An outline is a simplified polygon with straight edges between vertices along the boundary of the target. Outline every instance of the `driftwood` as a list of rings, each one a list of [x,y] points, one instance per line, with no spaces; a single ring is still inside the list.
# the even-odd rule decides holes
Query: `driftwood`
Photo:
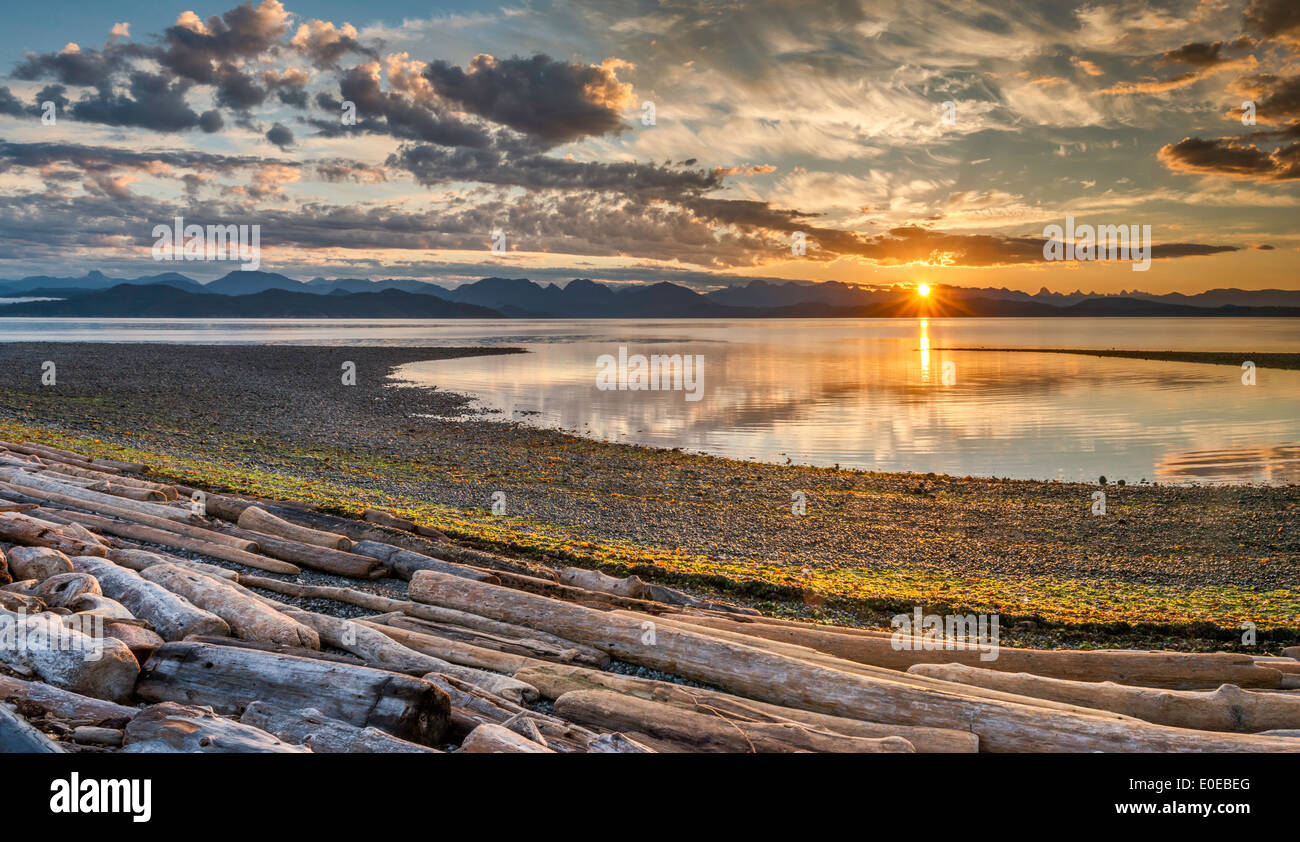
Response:
[[[125,733],[122,729],[83,725],[75,727],[71,734],[72,741],[80,745],[91,745],[105,747],[119,747],[123,744]]]
[[[240,513],[237,521],[238,527],[303,543],[315,545],[331,549],[346,551],[351,549],[353,543],[346,536],[334,534],[299,526],[288,522],[256,506],[249,506]]]
[[[73,566],[67,555],[57,550],[46,547],[15,547],[9,554],[10,569],[17,580],[34,580],[41,581],[57,575],[73,572]]]
[[[97,516],[68,512],[48,513],[51,519],[79,523],[107,534],[194,552],[271,572],[292,575],[296,575],[302,571],[292,564],[210,541],[192,538],[173,532]],[[96,554],[92,553],[73,553],[78,554]]]
[[[306,747],[291,745],[258,728],[223,718],[203,708],[168,702],[145,707],[127,726],[124,737],[125,753],[311,753]]]
[[[332,549],[316,545],[235,527],[228,527],[224,534],[234,540],[245,540],[264,554],[274,558],[341,576],[365,579],[381,578],[388,575],[388,570],[373,558],[355,553]]]
[[[539,640],[532,633],[527,637],[506,636],[444,623],[437,623],[417,618],[399,615],[384,619],[382,623],[389,626],[429,634],[437,637],[503,653],[559,663],[575,663],[600,668],[608,665],[609,657],[587,647],[577,648],[571,644],[567,646]]]
[[[74,720],[87,720],[96,724],[112,723],[116,724],[124,722],[138,713],[137,709],[58,688],[48,684],[0,675],[0,701],[21,701],[41,708],[48,713],[61,719]]]
[[[917,663],[959,663],[979,669],[1018,672],[1081,681],[1113,681],[1124,684],[1182,689],[1197,689],[1231,683],[1246,687],[1278,687],[1280,680],[1279,672],[1255,665],[1250,655],[1226,653],[1186,653],[1128,650],[1042,650],[999,647],[993,660],[985,660],[985,653],[978,648],[952,649],[899,648],[890,637],[852,636],[815,630],[696,617],[679,620],[696,625],[805,646],[846,660],[903,671]]]
[[[139,671],[139,664],[124,643],[112,638],[92,638],[74,629],[65,628],[59,617],[49,614],[25,616],[0,609],[0,633],[6,645],[0,645],[0,662],[22,673],[34,674],[46,683],[92,697],[112,701],[124,701],[130,697]]]
[[[239,722],[268,732],[290,744],[305,746],[315,753],[440,753],[435,749],[395,737],[373,727],[362,728],[325,716],[318,710],[311,708],[290,711],[262,702],[255,702],[247,706]]]
[[[39,613],[47,609],[45,603],[38,598],[24,593],[5,590],[0,587],[0,609],[18,613]],[[20,585],[26,583],[14,583]],[[10,585],[4,587],[14,587]]]
[[[1251,692],[1226,684],[1213,691],[1180,691],[1133,687],[1107,682],[1098,683],[1070,681],[1025,674],[1004,673],[953,664],[937,665],[925,664],[911,667],[908,672],[950,681],[1120,713],[1158,724],[1203,730],[1251,733],[1275,729],[1300,728],[1300,698],[1280,693]]]
[[[446,561],[385,543],[370,541],[362,541],[353,545],[353,551],[381,562],[391,568],[394,573],[408,581],[417,570],[433,570],[476,580],[499,583],[500,579],[495,575],[486,571]]]
[[[138,572],[156,564],[171,564],[209,576],[235,581],[239,576],[235,571],[209,564],[186,559],[161,552],[115,546],[111,544],[106,557],[119,566]]]
[[[592,739],[587,745],[587,752],[592,753],[598,753],[602,754],[609,753],[616,754],[639,753],[655,753],[655,750],[634,740],[622,733],[606,733]]]
[[[560,653],[556,660],[566,663],[582,663],[602,668],[608,664],[609,657],[593,647],[583,645],[537,630],[501,622],[470,613],[412,601],[395,599],[356,589],[302,584],[263,577],[244,575],[238,578],[243,585],[299,598],[332,600],[380,612],[398,612],[447,627],[465,628],[504,638],[514,639],[525,645],[552,648]]]
[[[104,595],[100,584],[94,576],[83,572],[70,572],[57,574],[41,581],[33,594],[50,605],[61,606],[85,594]]]
[[[566,693],[554,702],[557,715],[586,725],[618,731],[644,734],[660,744],[672,744],[682,752],[789,753],[803,751],[843,753],[911,753],[916,751],[910,742],[898,736],[871,738],[851,737],[795,722],[745,722],[688,710],[606,690],[586,690]]]
[[[698,712],[742,721],[776,723],[793,722],[849,736],[868,738],[899,736],[913,744],[919,753],[973,753],[978,751],[979,742],[977,736],[965,730],[878,723],[779,706],[702,688],[644,678],[563,665],[548,664],[523,670],[516,674],[519,679],[536,686],[545,698],[554,700],[567,693],[578,690],[610,690]]]
[[[85,509],[99,516],[119,519],[197,539],[229,546],[246,551],[255,551],[258,545],[253,541],[221,533],[205,527],[185,522],[178,518],[167,518],[125,509],[118,506],[83,500],[58,492],[32,488],[9,487],[48,502],[80,509]],[[6,486],[1,482],[0,489]],[[77,513],[70,511],[69,516]]]
[[[446,693],[423,679],[382,670],[232,647],[185,642],[164,644],[147,662],[136,688],[137,696],[148,701],[171,701],[210,706],[220,713],[238,715],[255,700],[292,710],[313,706],[327,716],[361,727],[372,727],[424,744],[438,744],[448,725],[449,701]]]
[[[508,673],[512,673],[538,661],[525,657],[483,648],[435,636],[424,631],[360,619],[359,623],[376,630],[409,648],[448,662],[477,669]]]
[[[120,602],[136,616],[147,620],[164,640],[179,640],[191,634],[230,635],[231,629],[227,622],[217,615],[196,606],[187,599],[129,569],[119,566],[111,561],[89,557],[76,557],[71,560],[76,569],[95,577],[104,594]]]
[[[125,644],[139,663],[143,663],[165,642],[161,636],[151,630],[129,623],[107,621],[104,625],[104,634],[120,641]]]
[[[154,565],[143,571],[141,577],[185,598],[188,602],[219,617],[227,623],[235,635],[242,638],[316,649],[320,648],[319,636],[315,631],[271,608],[259,600],[241,593],[232,583],[209,577],[171,565]]]
[[[0,513],[0,538],[7,542],[32,547],[43,547],[55,549],[71,555],[106,555],[105,548],[96,542],[89,542],[76,537],[58,524],[17,513]],[[10,564],[12,570],[12,558]]]
[[[646,629],[637,620],[533,595],[422,570],[413,578],[408,592],[413,598],[466,609],[510,622],[529,624],[596,646],[626,661],[662,670],[761,701],[846,717],[869,715],[884,723],[967,729],[979,736],[982,751],[1300,751],[1300,745],[1286,739],[1198,732],[1082,712],[1050,710],[1023,703],[1013,696],[1007,700],[973,697],[956,692],[911,685],[871,675],[848,673],[765,650],[668,627]]]
[[[3,549],[0,549],[0,586],[6,585],[12,583],[13,579],[8,567],[7,557]],[[0,509],[1,512],[5,509]]]
[[[27,473],[19,469],[0,467],[0,479],[22,489],[33,489],[56,493],[90,503],[118,508],[166,519],[183,520],[189,517],[189,511],[157,503],[138,500],[113,494],[96,491],[80,486],[45,478]]]
[[[467,753],[553,753],[553,749],[532,741],[500,725],[486,724],[476,727],[464,740],[459,751]]]
[[[0,703],[0,753],[10,754],[14,753],[33,754],[64,753],[64,750],[20,716],[9,705]]]
[[[133,614],[127,608],[117,601],[102,595],[85,593],[70,600],[62,606],[78,615],[87,615],[96,616],[104,619],[129,620],[135,619]]]

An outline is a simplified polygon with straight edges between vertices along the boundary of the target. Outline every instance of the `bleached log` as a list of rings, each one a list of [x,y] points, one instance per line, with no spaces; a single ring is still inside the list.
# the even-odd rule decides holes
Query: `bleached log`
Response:
[[[533,629],[500,622],[470,613],[412,601],[395,599],[356,589],[302,584],[263,577],[244,575],[239,577],[239,581],[246,586],[304,599],[326,599],[369,609],[378,612],[399,612],[422,620],[469,629],[504,638],[516,639],[523,645],[535,646],[539,649],[546,647],[559,652],[557,660],[563,663],[579,663],[602,668],[608,665],[609,657],[597,649]]]
[[[107,559],[122,567],[138,572],[156,564],[171,564],[212,577],[234,580],[238,578],[237,571],[187,559],[161,552],[111,546],[107,554]]]
[[[485,724],[477,727],[463,740],[460,750],[467,753],[555,753],[551,749],[533,742],[501,725]]]
[[[1180,691],[1133,687],[1109,682],[1079,682],[1038,676],[977,669],[957,664],[923,664],[910,667],[909,672],[948,681],[1116,712],[1154,723],[1190,729],[1250,733],[1282,728],[1300,728],[1300,698],[1278,693],[1251,692],[1226,684],[1213,691]]]
[[[379,632],[405,647],[442,661],[447,667],[428,669],[429,672],[444,672],[458,677],[515,701],[529,702],[539,698],[536,689],[508,675],[530,664],[542,662],[459,643],[408,629],[359,620],[359,624]]]
[[[1300,661],[1300,646],[1294,646],[1283,649],[1283,654],[1288,657]]]
[[[11,706],[0,702],[0,754],[39,754],[64,753],[64,749],[21,717]]]
[[[60,606],[84,594],[103,595],[100,584],[94,576],[83,572],[68,572],[54,575],[42,580],[33,594],[50,605]]]
[[[0,547],[0,586],[6,585],[12,583],[13,579],[8,566],[6,553]]]
[[[189,517],[189,511],[157,503],[136,500],[114,494],[95,491],[68,483],[51,480],[17,469],[0,467],[0,479],[14,486],[58,493],[64,496],[95,504],[114,507],[166,519],[183,520]]]
[[[127,608],[117,601],[103,595],[86,593],[69,600],[62,607],[66,608],[78,615],[90,615],[99,617],[105,620],[131,620],[135,617]]]
[[[374,541],[362,541],[354,544],[352,548],[353,552],[375,559],[386,565],[401,578],[408,580],[418,570],[434,570],[475,580],[497,583],[501,579],[489,572],[436,558],[388,544]]]
[[[154,565],[141,572],[141,577],[183,597],[192,604],[219,617],[227,623],[235,635],[245,639],[271,642],[314,649],[320,649],[319,636],[315,631],[269,607],[257,599],[244,595],[228,581],[215,579],[171,565]]]
[[[238,715],[252,702],[261,701],[291,710],[314,706],[326,716],[360,727],[373,726],[394,735],[428,745],[437,745],[448,727],[448,694],[425,680],[390,671],[234,647],[182,642],[165,644],[147,662],[136,688],[137,696],[148,701],[171,701],[210,706],[219,713]]]
[[[239,722],[264,730],[291,744],[305,746],[315,753],[440,753],[435,749],[393,736],[373,727],[362,728],[325,716],[313,707],[291,711],[263,702],[255,702],[247,706]]]
[[[645,582],[635,575],[620,579],[604,574],[598,571],[572,567],[567,567],[560,571],[559,580],[563,584],[616,595],[641,599],[649,598],[649,588]]]
[[[123,753],[311,753],[309,748],[289,744],[258,728],[222,717],[200,707],[164,701],[146,708],[133,718],[125,731]]]
[[[65,628],[59,617],[52,614],[22,615],[0,609],[0,662],[21,673],[34,674],[47,683],[81,694],[111,701],[123,701],[130,698],[140,666],[125,644],[113,638],[92,638],[74,629]]]
[[[240,513],[237,523],[241,528],[304,543],[316,545],[331,549],[347,551],[352,548],[352,541],[345,536],[302,527],[288,522],[256,506],[249,506]]]
[[[97,543],[85,541],[70,534],[58,524],[36,518],[26,514],[16,513],[0,513],[0,539],[10,543],[32,547],[42,547],[56,549],[67,554],[78,555],[106,555],[105,548]]]
[[[655,750],[620,733],[605,733],[594,738],[586,745],[589,753],[611,754],[656,753]]]
[[[237,527],[227,527],[224,534],[235,539],[245,540],[254,545],[263,554],[285,561],[336,575],[365,579],[381,578],[388,575],[388,569],[373,558],[355,553],[338,550]]]
[[[41,582],[54,576],[73,572],[73,567],[67,555],[49,547],[15,547],[9,553],[10,570],[18,580],[36,580]]]
[[[118,724],[130,719],[138,712],[136,708],[90,697],[41,682],[16,678],[0,674],[0,700],[15,699],[37,706],[58,718],[70,720],[87,720],[96,724],[109,723]]]
[[[91,745],[105,747],[121,747],[126,733],[121,729],[82,725],[74,728],[71,734],[72,741],[80,745]]]
[[[92,515],[61,511],[47,514],[51,519],[81,523],[103,533],[199,553],[270,572],[292,575],[296,575],[301,572],[298,567],[289,563],[221,544],[188,537],[174,532]],[[96,553],[72,553],[93,555]],[[98,554],[107,556],[106,551]]]
[[[915,749],[910,742],[900,737],[865,738],[851,737],[795,722],[745,722],[687,710],[605,690],[567,692],[555,702],[556,715],[593,727],[647,735],[660,745],[671,744],[679,751],[742,753],[790,753],[804,751],[839,753],[913,753]]]
[[[1181,689],[1198,689],[1230,683],[1245,687],[1277,687],[1281,678],[1277,671],[1255,665],[1250,655],[1227,653],[1189,653],[1129,650],[1045,650],[999,646],[992,661],[974,644],[965,649],[924,648],[908,643],[909,648],[899,648],[891,637],[853,636],[817,630],[730,621],[722,618],[680,618],[690,624],[805,646],[846,660],[903,671],[917,663],[958,663],[985,670],[1032,673],[1040,676],[1090,682],[1113,681],[1120,684]]]
[[[187,599],[129,569],[120,566],[108,560],[89,557],[74,557],[71,561],[77,570],[94,576],[104,594],[120,602],[136,616],[148,621],[164,640],[180,640],[189,635],[230,635],[232,630],[225,620],[213,613],[196,606]]]
[[[121,520],[203,541],[222,544],[246,551],[256,551],[257,545],[254,541],[230,535],[177,518],[166,518],[126,509],[119,506],[87,501],[58,492],[34,488],[18,488],[25,493],[49,503],[87,510],[99,516]],[[79,513],[67,512],[68,517]],[[6,485],[0,482],[0,489]]]
[[[897,736],[906,739],[921,753],[973,753],[979,750],[978,737],[965,730],[881,723],[784,707],[707,689],[645,678],[564,665],[548,664],[522,670],[515,676],[537,687],[544,698],[555,700],[566,693],[578,690],[611,690],[705,714],[743,721],[772,723],[793,722],[853,737],[874,738]]]
[[[119,622],[106,621],[104,625],[104,634],[125,643],[138,662],[143,664],[165,641],[155,632],[137,625]]]
[[[39,613],[46,610],[46,604],[38,598],[19,591],[10,591],[0,587],[0,609],[18,613]],[[4,587],[8,588],[15,587],[13,584]],[[26,583],[15,583],[21,585]]]
[[[615,657],[699,681],[739,695],[776,704],[847,717],[869,716],[884,723],[965,729],[978,734],[982,751],[1300,751],[1294,740],[1191,731],[1101,715],[1044,709],[1015,699],[976,698],[957,692],[916,686],[871,675],[849,673],[753,647],[664,626],[650,635],[637,620],[529,594],[427,571],[416,573],[409,588],[410,597],[476,612],[508,622],[528,624],[597,646]]]

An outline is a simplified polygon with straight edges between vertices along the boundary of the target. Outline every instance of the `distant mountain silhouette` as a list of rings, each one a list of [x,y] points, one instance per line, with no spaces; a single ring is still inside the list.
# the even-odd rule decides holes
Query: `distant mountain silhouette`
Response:
[[[109,289],[58,301],[31,302],[0,306],[0,316],[154,317],[163,318],[500,318],[501,314],[488,308],[448,301],[435,296],[414,294],[392,289],[369,293],[357,293],[335,296],[271,289],[247,295],[196,294],[165,285],[146,286],[122,284]]]
[[[2,315],[259,317],[452,317],[456,316],[558,318],[823,318],[1067,316],[1300,316],[1300,291],[1219,289],[1195,295],[1134,293],[1115,295],[1018,291],[1001,288],[966,288],[934,285],[930,298],[920,298],[911,289],[866,287],[838,282],[773,282],[761,280],[704,294],[671,282],[613,287],[580,277],[563,286],[520,278],[491,277],[452,288],[418,280],[314,279],[304,282],[273,272],[234,271],[204,286],[176,272],[122,281],[94,271],[81,278],[34,277],[0,283],[0,297],[50,297],[64,300],[0,306]]]

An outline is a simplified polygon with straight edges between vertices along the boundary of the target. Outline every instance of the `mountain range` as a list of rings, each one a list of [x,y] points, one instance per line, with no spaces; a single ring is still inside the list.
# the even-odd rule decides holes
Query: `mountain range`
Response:
[[[234,271],[205,285],[175,272],[129,279],[113,278],[95,270],[82,277],[35,276],[0,282],[0,296],[53,299],[0,305],[0,316],[223,317],[491,318],[502,317],[563,318],[706,318],[1034,316],[1145,316],[1300,315],[1300,290],[1217,289],[1193,295],[1126,292],[1118,294],[1027,292],[1006,289],[935,286],[930,298],[922,299],[906,288],[876,288],[836,282],[773,282],[761,280],[704,293],[670,282],[616,287],[580,278],[563,285],[493,277],[451,288],[419,280],[316,279],[301,281],[273,272]]]

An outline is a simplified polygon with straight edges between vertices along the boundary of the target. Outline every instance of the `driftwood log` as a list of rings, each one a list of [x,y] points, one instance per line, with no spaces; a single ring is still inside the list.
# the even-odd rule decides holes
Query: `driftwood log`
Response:
[[[316,632],[256,599],[241,592],[230,582],[209,577],[171,565],[153,565],[139,575],[184,598],[192,604],[219,617],[229,625],[234,634],[241,638],[319,649],[320,641]]]
[[[247,706],[239,722],[265,731],[288,743],[307,747],[314,753],[440,753],[435,749],[393,736],[374,727],[358,727],[345,722],[327,717],[318,710],[309,708],[291,711],[263,702],[255,702]]]
[[[65,690],[44,683],[0,675],[0,701],[22,701],[39,707],[58,718],[70,720],[86,720],[96,724],[121,724],[138,713],[138,709]]]
[[[104,593],[124,605],[137,617],[147,620],[165,640],[180,640],[189,635],[229,635],[232,629],[225,620],[213,613],[196,606],[187,599],[129,569],[120,566],[109,560],[86,557],[76,557],[71,560],[76,569],[95,577]]]
[[[907,740],[897,736],[874,738],[852,737],[795,722],[746,722],[688,710],[606,690],[584,690],[566,693],[554,702],[557,715],[593,727],[648,737],[660,746],[670,745],[683,752],[786,753],[805,751],[841,753],[912,753],[916,749]]]
[[[240,528],[336,550],[349,551],[352,546],[351,540],[345,536],[299,526],[275,516],[256,506],[249,506],[240,513],[236,522]]]
[[[10,706],[0,702],[0,754],[37,754],[64,753],[64,750],[43,733],[31,725]]]
[[[261,701],[291,710],[314,707],[324,715],[360,727],[375,727],[393,735],[428,745],[438,745],[448,726],[449,700],[445,692],[423,679],[383,670],[235,647],[182,642],[165,644],[147,662],[135,690],[139,697],[147,701],[169,701],[210,706],[220,713],[238,715],[252,702]]]
[[[73,566],[68,556],[60,551],[47,547],[16,547],[9,552],[10,569],[18,580],[34,580],[41,581],[57,575],[73,572]]]
[[[554,753],[553,749],[532,741],[513,731],[500,725],[492,724],[484,724],[475,728],[462,742],[460,751],[467,753]]]
[[[5,645],[0,645],[0,662],[21,673],[34,674],[46,683],[84,695],[111,701],[124,701],[130,698],[139,670],[138,663],[125,644],[113,638],[93,638],[63,624],[58,616],[51,614],[26,615],[0,610],[0,637]]]
[[[957,664],[924,664],[910,667],[909,672],[949,681],[1120,713],[1158,724],[1202,730],[1253,733],[1275,729],[1300,728],[1300,697],[1280,693],[1252,692],[1226,684],[1213,691],[1181,691],[1134,687],[1107,682],[1082,682],[978,669]]]
[[[0,538],[7,542],[32,547],[45,547],[59,550],[69,555],[106,555],[106,550],[97,542],[86,541],[72,534],[61,525],[20,513],[0,513]]]
[[[125,753],[311,753],[309,748],[289,744],[258,728],[218,716],[199,707],[168,702],[145,707],[127,726],[123,740]]]

